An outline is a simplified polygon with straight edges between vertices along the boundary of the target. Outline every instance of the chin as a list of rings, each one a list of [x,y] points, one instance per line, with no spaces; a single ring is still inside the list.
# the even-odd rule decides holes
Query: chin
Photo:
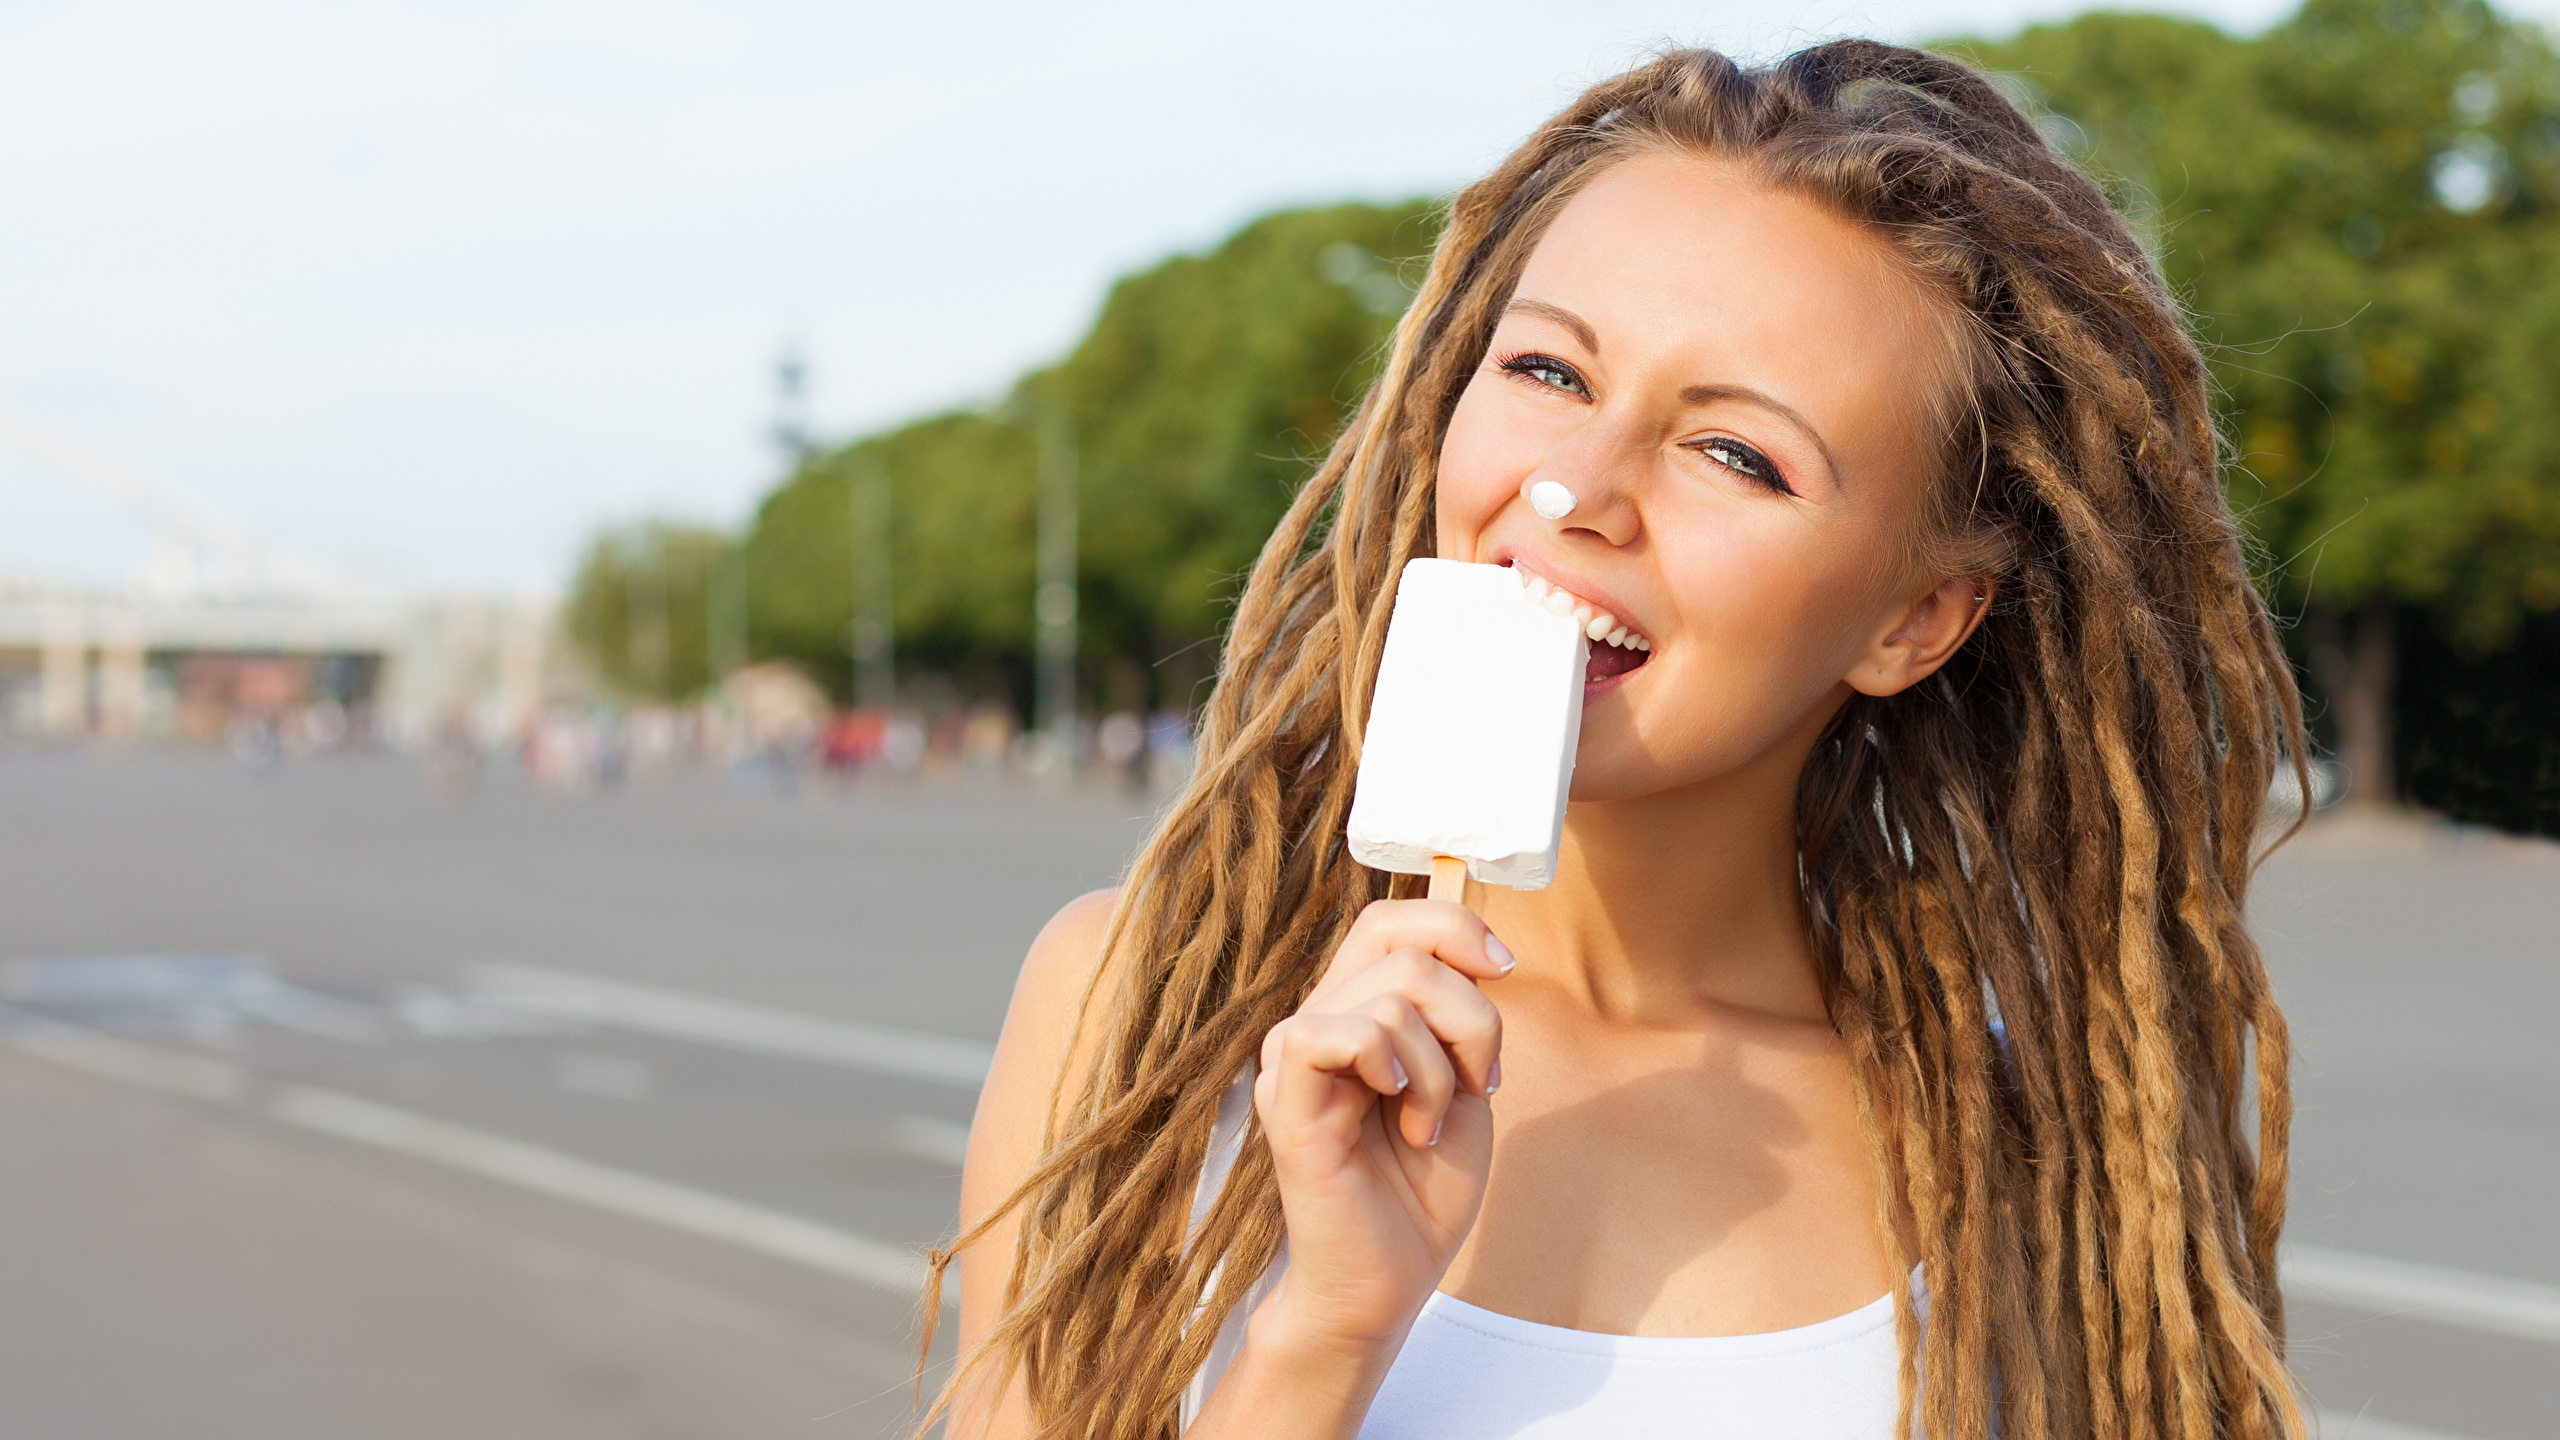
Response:
[[[1684,782],[1663,774],[1651,763],[1590,756],[1587,752],[1579,756],[1569,792],[1570,804],[1605,804],[1633,800],[1681,788]]]
[[[1627,717],[1615,716],[1584,730],[1568,795],[1571,803],[1609,804],[1691,791],[1702,799],[1724,782],[1737,782],[1753,793],[1762,793],[1770,764],[1790,764],[1800,772],[1802,759],[1787,742],[1787,735],[1739,735],[1696,726],[1654,726],[1640,736]]]

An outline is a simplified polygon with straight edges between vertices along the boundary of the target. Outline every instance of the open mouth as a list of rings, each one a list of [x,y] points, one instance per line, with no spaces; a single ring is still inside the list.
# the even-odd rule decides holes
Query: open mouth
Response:
[[[1516,563],[1511,566],[1522,576],[1527,598],[1557,615],[1573,617],[1583,626],[1590,643],[1585,685],[1603,682],[1628,674],[1647,663],[1653,650],[1652,641],[1613,616]]]
[[[1609,679],[1632,672],[1647,663],[1651,651],[1624,647],[1604,641],[1592,644],[1586,670],[1586,684]]]

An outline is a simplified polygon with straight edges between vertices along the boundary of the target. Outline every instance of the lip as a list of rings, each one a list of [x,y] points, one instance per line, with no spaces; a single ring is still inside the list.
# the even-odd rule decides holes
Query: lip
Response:
[[[1584,684],[1584,705],[1587,710],[1593,703],[1623,687],[1650,665],[1649,661],[1636,669],[1596,679],[1586,678]]]
[[[1491,562],[1523,569],[1544,579],[1551,585],[1561,588],[1651,640],[1658,653],[1661,642],[1650,628],[1640,624],[1616,598],[1575,570],[1523,546],[1505,545],[1495,551]]]
[[[1597,679],[1585,679],[1583,704],[1586,708],[1622,687],[1654,662],[1662,647],[1649,630],[1633,621],[1617,600],[1582,574],[1523,546],[1505,545],[1495,551],[1491,563],[1502,564],[1534,574],[1611,616],[1646,637],[1654,646],[1646,661],[1633,669]]]

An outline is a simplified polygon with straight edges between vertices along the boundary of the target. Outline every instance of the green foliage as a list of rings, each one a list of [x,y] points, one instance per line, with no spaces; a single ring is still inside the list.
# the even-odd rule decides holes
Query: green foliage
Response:
[[[2228,428],[2241,460],[2231,495],[2275,565],[2287,601],[2347,606],[2377,594],[2425,607],[2475,651],[2504,642],[2528,614],[2560,608],[2560,411],[2545,394],[2560,351],[2560,61],[2540,33],[2472,1],[2314,0],[2287,22],[2252,40],[2165,17],[2105,14],[2027,30],[2011,42],[1951,47],[2020,81],[2047,112],[2048,134],[2108,181],[2186,298],[2226,396]]]
[[[796,659],[841,695],[851,694],[851,667],[847,628],[855,610],[857,549],[853,520],[857,486],[882,483],[888,488],[894,629],[900,659],[952,670],[1028,652],[1031,632],[1035,498],[1032,437],[984,415],[963,412],[940,416],[815,457],[762,504],[745,544],[749,629],[755,655]]]
[[[592,544],[580,568],[565,610],[571,640],[605,686],[626,698],[671,701],[701,692],[713,679],[718,589],[731,553],[729,543],[713,530],[652,520],[606,532]]]
[[[1063,413],[1076,441],[1079,498],[1079,636],[1088,676],[1110,658],[1156,663],[1216,634],[1233,585],[1368,383],[1409,291],[1401,276],[1435,236],[1432,206],[1421,204],[1351,205],[1267,216],[1203,255],[1178,257],[1115,285],[1090,333],[1062,364],[1029,377],[994,411],[943,414],[817,457],[764,502],[745,546],[755,653],[796,658],[841,691],[850,684],[845,636],[855,599],[852,487],[883,475],[889,488],[897,645],[902,666],[1019,675],[1031,650],[1039,455],[1036,431]]]
[[[1227,595],[1370,381],[1409,293],[1395,258],[1424,255],[1436,232],[1429,206],[1350,206],[1277,215],[1251,225],[1207,256],[1178,258],[1115,286],[1093,330],[1062,367],[1034,382],[1073,414],[1081,452],[1087,622],[1118,652],[1153,656],[1216,634]]]
[[[2050,134],[2109,184],[2188,301],[2227,399],[2234,493],[2288,603],[2348,607],[2377,594],[2430,610],[2474,651],[2501,643],[2527,615],[2560,608],[2560,411],[2541,392],[2560,364],[2560,60],[2539,33],[2470,0],[2317,0],[2253,40],[2161,15],[2097,14],[1955,49],[2011,77],[2043,111]],[[753,653],[796,658],[841,691],[850,688],[846,638],[856,590],[853,488],[888,488],[897,650],[905,666],[1022,676],[1030,649],[1039,459],[1034,429],[1065,419],[1079,454],[1081,638],[1088,675],[1112,658],[1155,663],[1215,636],[1237,578],[1370,377],[1436,222],[1428,204],[1290,211],[1255,222],[1208,253],[1175,258],[1117,284],[1077,350],[990,410],[939,415],[815,457],[765,501],[743,546]],[[632,686],[605,600],[582,598],[603,670]],[[676,627],[669,673],[686,677],[701,642]],[[612,562],[610,538],[588,564]]]

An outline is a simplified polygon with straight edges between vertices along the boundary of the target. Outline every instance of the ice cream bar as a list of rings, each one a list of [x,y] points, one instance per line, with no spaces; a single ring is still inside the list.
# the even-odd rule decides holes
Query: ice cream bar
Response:
[[[1360,863],[1393,872],[1430,874],[1435,859],[1460,858],[1472,879],[1527,890],[1550,884],[1576,753],[1589,644],[1581,623],[1529,599],[1522,574],[1503,566],[1415,558],[1402,571],[1368,718],[1347,832],[1352,854]]]

